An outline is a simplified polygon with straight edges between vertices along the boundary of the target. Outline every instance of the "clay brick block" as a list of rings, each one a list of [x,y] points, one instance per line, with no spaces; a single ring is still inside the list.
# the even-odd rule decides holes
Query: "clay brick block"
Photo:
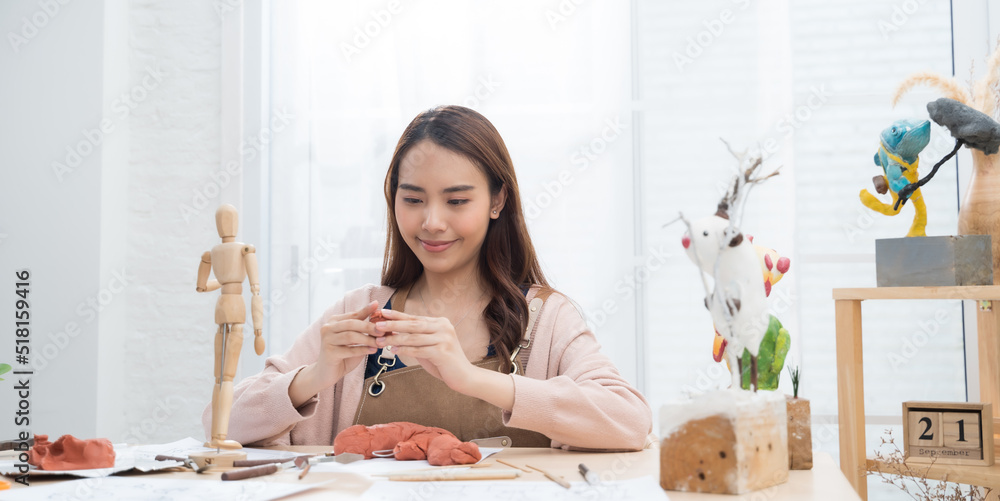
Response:
[[[741,494],[787,482],[789,461],[788,454],[786,405],[784,396],[762,391],[755,394],[742,391],[722,390],[679,404],[667,404],[661,410],[661,487],[667,490],[714,493]]]

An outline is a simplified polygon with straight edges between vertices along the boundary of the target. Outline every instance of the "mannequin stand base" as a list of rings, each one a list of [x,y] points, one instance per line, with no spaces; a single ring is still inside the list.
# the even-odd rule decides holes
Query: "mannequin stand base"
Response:
[[[232,467],[234,461],[243,460],[247,459],[247,453],[242,451],[208,451],[189,454],[189,458],[200,467],[205,467],[206,465],[226,467]]]

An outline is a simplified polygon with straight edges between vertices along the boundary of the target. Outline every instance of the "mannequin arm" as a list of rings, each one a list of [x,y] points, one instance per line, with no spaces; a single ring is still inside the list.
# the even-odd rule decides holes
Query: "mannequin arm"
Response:
[[[262,336],[263,318],[263,305],[262,298],[260,294],[260,284],[258,270],[258,264],[255,252],[255,248],[251,245],[246,245],[243,249],[244,259],[248,278],[252,295],[251,302],[251,308],[252,320],[255,337],[255,350],[258,355],[262,355],[264,350],[264,341]]]
[[[209,281],[208,278],[211,268],[211,252],[205,252],[202,256],[198,271],[198,277],[196,287],[197,292],[204,292],[213,291],[221,287],[221,284],[216,280]]]

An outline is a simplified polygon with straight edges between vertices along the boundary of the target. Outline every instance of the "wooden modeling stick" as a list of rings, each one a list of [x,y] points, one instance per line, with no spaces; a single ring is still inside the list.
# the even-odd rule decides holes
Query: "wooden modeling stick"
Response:
[[[223,204],[215,214],[218,233],[223,242],[203,254],[199,268],[196,291],[207,292],[221,288],[222,292],[216,304],[215,313],[215,322],[218,326],[215,341],[215,365],[214,372],[216,383],[213,390],[211,439],[205,446],[220,449],[238,449],[243,446],[234,440],[226,440],[233,395],[233,384],[243,340],[243,325],[246,315],[242,292],[242,282],[248,277],[252,294],[251,309],[255,339],[254,343],[256,354],[263,355],[264,343],[262,336],[263,307],[254,246],[235,241],[238,224],[237,209],[231,205]],[[213,270],[216,279],[208,281],[208,276]]]

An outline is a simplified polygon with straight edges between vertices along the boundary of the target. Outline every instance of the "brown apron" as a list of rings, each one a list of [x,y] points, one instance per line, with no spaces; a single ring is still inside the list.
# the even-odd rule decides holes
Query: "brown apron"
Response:
[[[453,433],[462,441],[500,437],[492,444],[521,447],[551,447],[551,439],[540,433],[528,430],[504,426],[502,420],[502,409],[485,401],[457,392],[419,366],[387,371],[398,360],[389,351],[383,350],[385,357],[380,357],[379,362],[382,367],[379,373],[366,379],[354,424],[370,425],[403,421],[445,429]],[[524,338],[511,357],[515,360],[521,350],[525,348],[525,358],[518,360],[514,367],[515,373],[523,374],[523,366],[530,343],[532,330],[543,300],[536,297],[532,302],[528,326]],[[391,308],[402,312],[409,288],[396,291],[391,300]],[[501,360],[495,356],[473,363],[478,367],[499,370]]]

